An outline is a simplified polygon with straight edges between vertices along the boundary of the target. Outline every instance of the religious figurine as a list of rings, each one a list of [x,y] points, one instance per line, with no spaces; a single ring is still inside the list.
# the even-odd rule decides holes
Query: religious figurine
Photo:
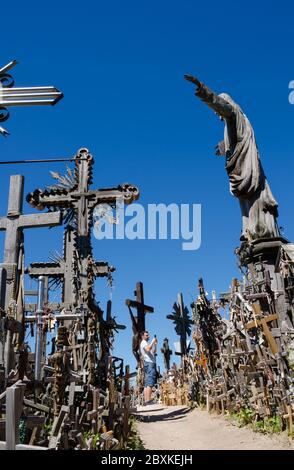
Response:
[[[166,370],[169,370],[170,368],[170,356],[172,355],[172,351],[169,347],[169,345],[168,338],[165,338],[163,342],[163,345],[161,349],[161,353],[163,354],[164,358],[164,363]]]
[[[229,177],[231,193],[239,199],[242,216],[242,230],[241,241],[250,241],[262,238],[271,238],[280,236],[279,230],[276,219],[278,215],[278,205],[272,194],[259,158],[259,153],[255,138],[253,129],[247,117],[237,103],[228,95],[224,93],[218,95],[211,90],[196,78],[190,75],[185,75],[184,78],[197,86],[195,95],[207,104],[225,123],[224,140],[218,144],[216,154],[226,156],[226,169]]]

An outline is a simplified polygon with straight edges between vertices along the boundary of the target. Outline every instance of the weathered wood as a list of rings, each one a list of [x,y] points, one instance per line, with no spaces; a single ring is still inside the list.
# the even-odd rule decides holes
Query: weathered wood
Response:
[[[18,382],[18,383],[6,389],[6,429],[5,433],[6,439],[6,450],[14,450],[17,444],[19,444],[19,422],[22,411],[23,405],[23,397],[26,386],[24,383]]]

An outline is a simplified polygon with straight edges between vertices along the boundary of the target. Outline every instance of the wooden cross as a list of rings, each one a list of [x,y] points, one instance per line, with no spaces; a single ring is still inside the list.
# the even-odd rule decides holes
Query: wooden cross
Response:
[[[23,215],[22,212],[24,177],[20,175],[14,175],[10,177],[10,185],[7,217],[0,217],[0,230],[6,230],[5,236],[4,259],[0,266],[7,270],[6,298],[5,307],[7,308],[11,298],[16,299],[16,292],[12,293],[15,288],[15,276],[17,268],[20,248],[23,241],[22,236],[23,229],[45,227],[56,226],[61,224],[61,212]]]
[[[27,271],[31,278],[37,278],[41,275],[53,280],[62,280],[62,299],[61,308],[69,309],[73,306],[77,304],[77,299],[76,290],[74,284],[75,275],[74,256],[74,252],[75,248],[74,243],[74,227],[68,226],[65,232],[64,239],[64,257],[56,262],[43,262],[31,263],[31,264]],[[95,277],[106,277],[116,269],[112,266],[109,266],[107,262],[94,262]]]
[[[261,311],[259,307],[259,302],[255,302],[253,305],[253,308],[256,316],[254,321],[250,322],[245,325],[246,329],[249,330],[258,326],[261,326],[265,337],[271,350],[274,355],[278,353],[279,349],[277,344],[267,324],[278,319],[278,315],[274,314],[266,316],[261,316]]]
[[[143,283],[139,281],[136,285],[136,289],[134,293],[135,297],[136,295],[136,301],[128,299],[126,300],[126,304],[130,309],[132,308],[136,308],[137,310],[137,317],[135,317],[138,332],[146,330],[145,329],[145,314],[148,313],[154,313],[154,308],[144,304],[144,298]]]
[[[93,158],[87,149],[80,149],[75,158],[75,163],[74,176],[71,181],[68,176],[62,178],[57,174],[52,174],[60,183],[44,191],[37,190],[27,195],[27,202],[38,209],[49,208],[52,210],[59,208],[63,210],[65,214],[65,218],[72,218],[74,226],[74,242],[77,255],[77,264],[76,268],[78,289],[78,305],[86,304],[93,294],[92,290],[94,280],[93,271],[92,249],[90,237],[90,230],[93,224],[93,212],[95,207],[100,204],[105,203],[114,205],[118,200],[124,200],[125,204],[130,204],[139,197],[139,192],[138,188],[132,185],[128,184],[121,185],[115,188],[111,188],[95,190],[90,190],[89,187],[92,182],[92,174]],[[92,269],[88,268],[91,263]]]

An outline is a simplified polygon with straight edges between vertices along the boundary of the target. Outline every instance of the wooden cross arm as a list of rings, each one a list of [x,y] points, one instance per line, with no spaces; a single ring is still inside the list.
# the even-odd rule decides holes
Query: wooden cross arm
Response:
[[[7,218],[5,217],[1,217],[0,220],[0,231],[5,230],[6,230],[7,224]]]
[[[65,276],[64,275],[64,268],[63,264],[65,263],[61,259],[60,263],[32,263],[29,268],[25,269],[25,273],[30,275],[31,278],[36,278],[40,276],[57,277]]]
[[[254,321],[250,322],[245,325],[246,329],[251,329],[255,327],[256,327],[256,323],[259,327],[265,323],[269,323],[270,322],[278,319],[278,316],[275,314],[260,318],[255,320],[257,321]]]
[[[56,226],[61,224],[62,216],[61,212],[57,211],[59,212],[52,212],[39,214],[21,215],[19,218],[19,227],[24,228],[34,228],[32,227],[38,228],[43,227]]]
[[[124,330],[126,329],[126,325],[119,324],[115,324],[115,330]]]
[[[139,308],[137,309],[143,308],[145,312],[150,313],[154,313],[154,308],[146,305],[143,305],[138,302],[133,300],[127,299],[125,302],[128,307],[135,308]]]
[[[109,265],[107,262],[99,261],[96,262],[95,263],[95,269],[94,271],[96,276],[99,277],[106,277],[111,273],[116,271],[116,268],[113,266],[109,266]]]
[[[93,201],[91,204],[94,206],[104,203],[114,203],[118,200],[123,199],[125,204],[130,204],[134,201],[139,199],[140,192],[138,187],[129,183],[125,183],[115,188],[109,188],[89,191],[89,199]]]

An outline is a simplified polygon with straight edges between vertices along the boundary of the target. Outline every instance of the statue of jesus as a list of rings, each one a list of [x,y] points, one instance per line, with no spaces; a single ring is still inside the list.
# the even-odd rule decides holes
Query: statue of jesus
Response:
[[[230,183],[230,192],[239,199],[242,216],[242,230],[241,241],[251,241],[262,238],[280,237],[280,233],[276,220],[278,216],[278,205],[272,194],[259,158],[259,153],[255,138],[253,129],[247,117],[237,103],[228,95],[224,93],[218,95],[211,90],[196,78],[190,75],[185,75],[184,78],[196,85],[195,95],[203,101],[219,115],[222,121],[225,121],[224,140],[217,145],[217,155],[222,155],[226,157],[226,168]]]

